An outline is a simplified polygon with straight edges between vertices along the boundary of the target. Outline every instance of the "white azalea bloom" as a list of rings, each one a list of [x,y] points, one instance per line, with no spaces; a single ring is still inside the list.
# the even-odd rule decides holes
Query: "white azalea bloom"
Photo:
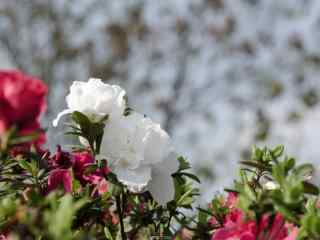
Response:
[[[70,88],[70,93],[66,98],[68,109],[61,111],[53,123],[55,127],[59,120],[63,115],[78,111],[89,117],[92,121],[96,121],[108,114],[109,118],[105,128],[100,150],[100,155],[107,159],[113,171],[121,182],[125,185],[133,192],[140,192],[145,190],[149,190],[155,198],[158,203],[163,204],[174,198],[174,186],[171,174],[177,171],[178,167],[178,162],[171,146],[171,140],[168,134],[162,129],[160,125],[155,123],[150,119],[145,117],[141,114],[133,112],[126,116],[123,115],[126,107],[125,96],[125,91],[118,86],[105,84],[99,79],[89,79],[89,82],[74,82]],[[81,137],[79,139],[82,144],[88,146],[88,141]]]
[[[128,116],[124,116],[115,121],[111,120],[106,126],[103,140],[101,146],[101,154],[105,156],[111,164],[111,168],[121,182],[127,186],[132,192],[140,192],[144,190],[149,190],[155,198],[158,203],[163,204],[174,198],[174,189],[173,180],[171,176],[178,168],[178,161],[172,153],[171,141],[169,136],[158,124],[138,113],[134,112]]]
[[[152,167],[151,178],[147,186],[147,188],[155,199],[156,199],[159,204],[163,205],[174,198],[175,191],[174,190],[174,183],[171,174],[177,171],[178,167],[177,154],[173,152],[171,152],[164,160],[164,161],[158,163]]]
[[[139,167],[141,163],[144,159],[144,153],[145,145],[143,142],[143,138],[145,133],[142,127],[143,121],[142,122],[143,117],[142,115],[135,113],[128,116],[124,116],[118,119],[112,120],[109,121],[104,131],[104,136],[101,145],[100,153],[107,158],[111,165],[126,169],[135,169]]]
[[[92,121],[98,120],[102,117],[108,114],[112,117],[117,117],[121,116],[125,109],[126,105],[124,97],[126,93],[121,87],[115,85],[111,85],[103,83],[100,79],[91,78],[88,82],[84,82],[76,81],[71,85],[69,94],[66,98],[68,109],[62,111],[53,122],[53,126],[57,126],[60,119],[63,115],[69,114],[75,111],[78,111],[88,116]]]
[[[145,146],[145,156],[144,154],[145,159],[144,159],[146,163],[152,164],[157,163],[163,161],[173,149],[172,148],[170,138],[168,134],[161,128],[160,124],[157,124],[153,122],[150,118],[144,118],[143,123],[144,121],[145,134],[144,138]]]
[[[116,167],[112,170],[117,176],[118,179],[125,185],[126,185],[131,192],[141,192],[146,189],[147,183],[150,181],[151,177],[151,167],[149,166],[141,166],[135,169],[124,168],[124,167],[119,166],[115,166]]]

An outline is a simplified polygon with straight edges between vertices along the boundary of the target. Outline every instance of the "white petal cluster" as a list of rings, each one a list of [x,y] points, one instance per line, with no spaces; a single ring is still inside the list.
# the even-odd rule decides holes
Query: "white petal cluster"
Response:
[[[86,115],[92,120],[94,121],[108,114],[113,117],[118,117],[122,114],[124,110],[126,105],[124,97],[125,97],[126,93],[123,89],[116,85],[111,85],[103,83],[100,79],[91,78],[88,82],[75,81],[70,88],[70,92],[66,99],[68,109],[65,110],[58,114],[57,118],[53,121],[53,125],[57,126],[59,121],[62,116],[73,112],[77,111],[81,112]]]
[[[124,98],[126,92],[118,86],[104,84],[101,80],[95,79],[90,79],[87,83],[83,82],[74,82],[70,89],[70,93],[67,97],[67,103],[69,108],[58,115],[56,123],[62,115],[75,111],[79,111],[87,115],[90,119],[94,120],[109,113],[110,116],[107,122],[101,146],[101,155],[105,157],[111,165],[113,171],[121,182],[127,186],[132,192],[140,192],[148,189],[159,204],[164,204],[174,198],[174,186],[171,174],[178,170],[178,165],[177,157],[173,150],[169,135],[159,125],[143,115],[136,112],[132,112],[128,115],[123,115],[126,105]],[[82,144],[86,144],[84,140]]]
[[[174,191],[174,186],[171,176],[178,168],[177,158],[172,149],[169,135],[158,124],[138,113],[134,112],[127,116],[123,116],[116,120],[112,119],[107,125],[101,147],[101,154],[111,161],[113,165],[113,169],[119,180],[129,187],[130,191],[138,192],[147,188],[158,202],[162,204],[173,199]]]

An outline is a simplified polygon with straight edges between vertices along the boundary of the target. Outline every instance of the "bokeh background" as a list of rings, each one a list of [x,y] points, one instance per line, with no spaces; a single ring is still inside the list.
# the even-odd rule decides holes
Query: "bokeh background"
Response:
[[[320,108],[319,104],[320,72],[320,0],[314,0],[54,0],[0,0],[0,68],[17,68],[43,79],[50,87],[48,111],[43,121],[48,130],[51,148],[66,141],[61,128],[57,131],[51,128],[51,121],[59,111],[65,108],[65,96],[72,81],[85,81],[90,77],[103,78],[106,82],[119,84],[126,89],[132,106],[157,121],[171,134],[176,148],[191,161],[195,172],[204,180],[201,189],[204,195],[203,200],[207,199],[215,192],[232,183],[232,179],[236,176],[237,162],[248,157],[252,144],[285,144],[288,154],[297,156],[300,162],[311,161],[318,165],[320,154]]]

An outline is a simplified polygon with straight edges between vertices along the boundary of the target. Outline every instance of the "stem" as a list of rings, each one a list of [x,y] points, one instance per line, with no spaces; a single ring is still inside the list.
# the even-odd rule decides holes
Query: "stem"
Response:
[[[167,225],[167,229],[169,229],[170,228],[171,222],[173,216],[170,211],[170,214]]]
[[[117,209],[119,216],[120,222],[121,236],[122,240],[127,240],[126,234],[124,229],[123,216],[123,212],[121,206],[121,196],[116,196],[116,201]]]

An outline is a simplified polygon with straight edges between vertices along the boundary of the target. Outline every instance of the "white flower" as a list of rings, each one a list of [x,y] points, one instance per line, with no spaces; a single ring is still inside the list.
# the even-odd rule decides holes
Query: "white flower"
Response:
[[[103,83],[100,79],[91,78],[88,82],[75,81],[70,88],[70,93],[66,98],[68,109],[65,110],[59,113],[57,117],[53,122],[53,126],[57,126],[60,119],[63,115],[69,114],[75,111],[78,111],[88,116],[92,121],[98,120],[107,114],[111,115],[108,117],[119,117],[124,112],[126,105],[124,97],[126,93],[121,87],[115,85],[111,85]]]
[[[124,116],[116,121],[110,120],[106,127],[101,147],[101,154],[105,156],[111,164],[111,168],[121,182],[127,186],[132,192],[139,192],[145,190],[149,190],[159,204],[164,204],[174,198],[174,186],[171,174],[178,170],[178,162],[171,146],[171,141],[169,136],[158,124],[138,113],[133,112],[128,116]]]
[[[158,124],[138,113],[133,112],[126,116],[123,115],[126,106],[125,95],[125,91],[118,86],[105,84],[99,79],[89,79],[89,82],[74,82],[70,88],[70,92],[66,99],[69,108],[59,113],[53,123],[55,127],[59,120],[63,115],[78,111],[89,117],[93,122],[108,114],[109,118],[105,128],[104,135],[101,145],[100,154],[106,158],[109,162],[113,171],[121,182],[127,186],[133,192],[140,192],[144,190],[149,190],[159,204],[164,204],[174,198],[174,184],[171,175],[178,170],[178,162],[171,146],[171,141],[169,136]],[[80,142],[84,145],[88,145],[87,140],[80,137]]]
[[[278,188],[279,188],[279,184],[273,181],[270,181],[266,182],[263,186],[268,190],[274,190]]]

